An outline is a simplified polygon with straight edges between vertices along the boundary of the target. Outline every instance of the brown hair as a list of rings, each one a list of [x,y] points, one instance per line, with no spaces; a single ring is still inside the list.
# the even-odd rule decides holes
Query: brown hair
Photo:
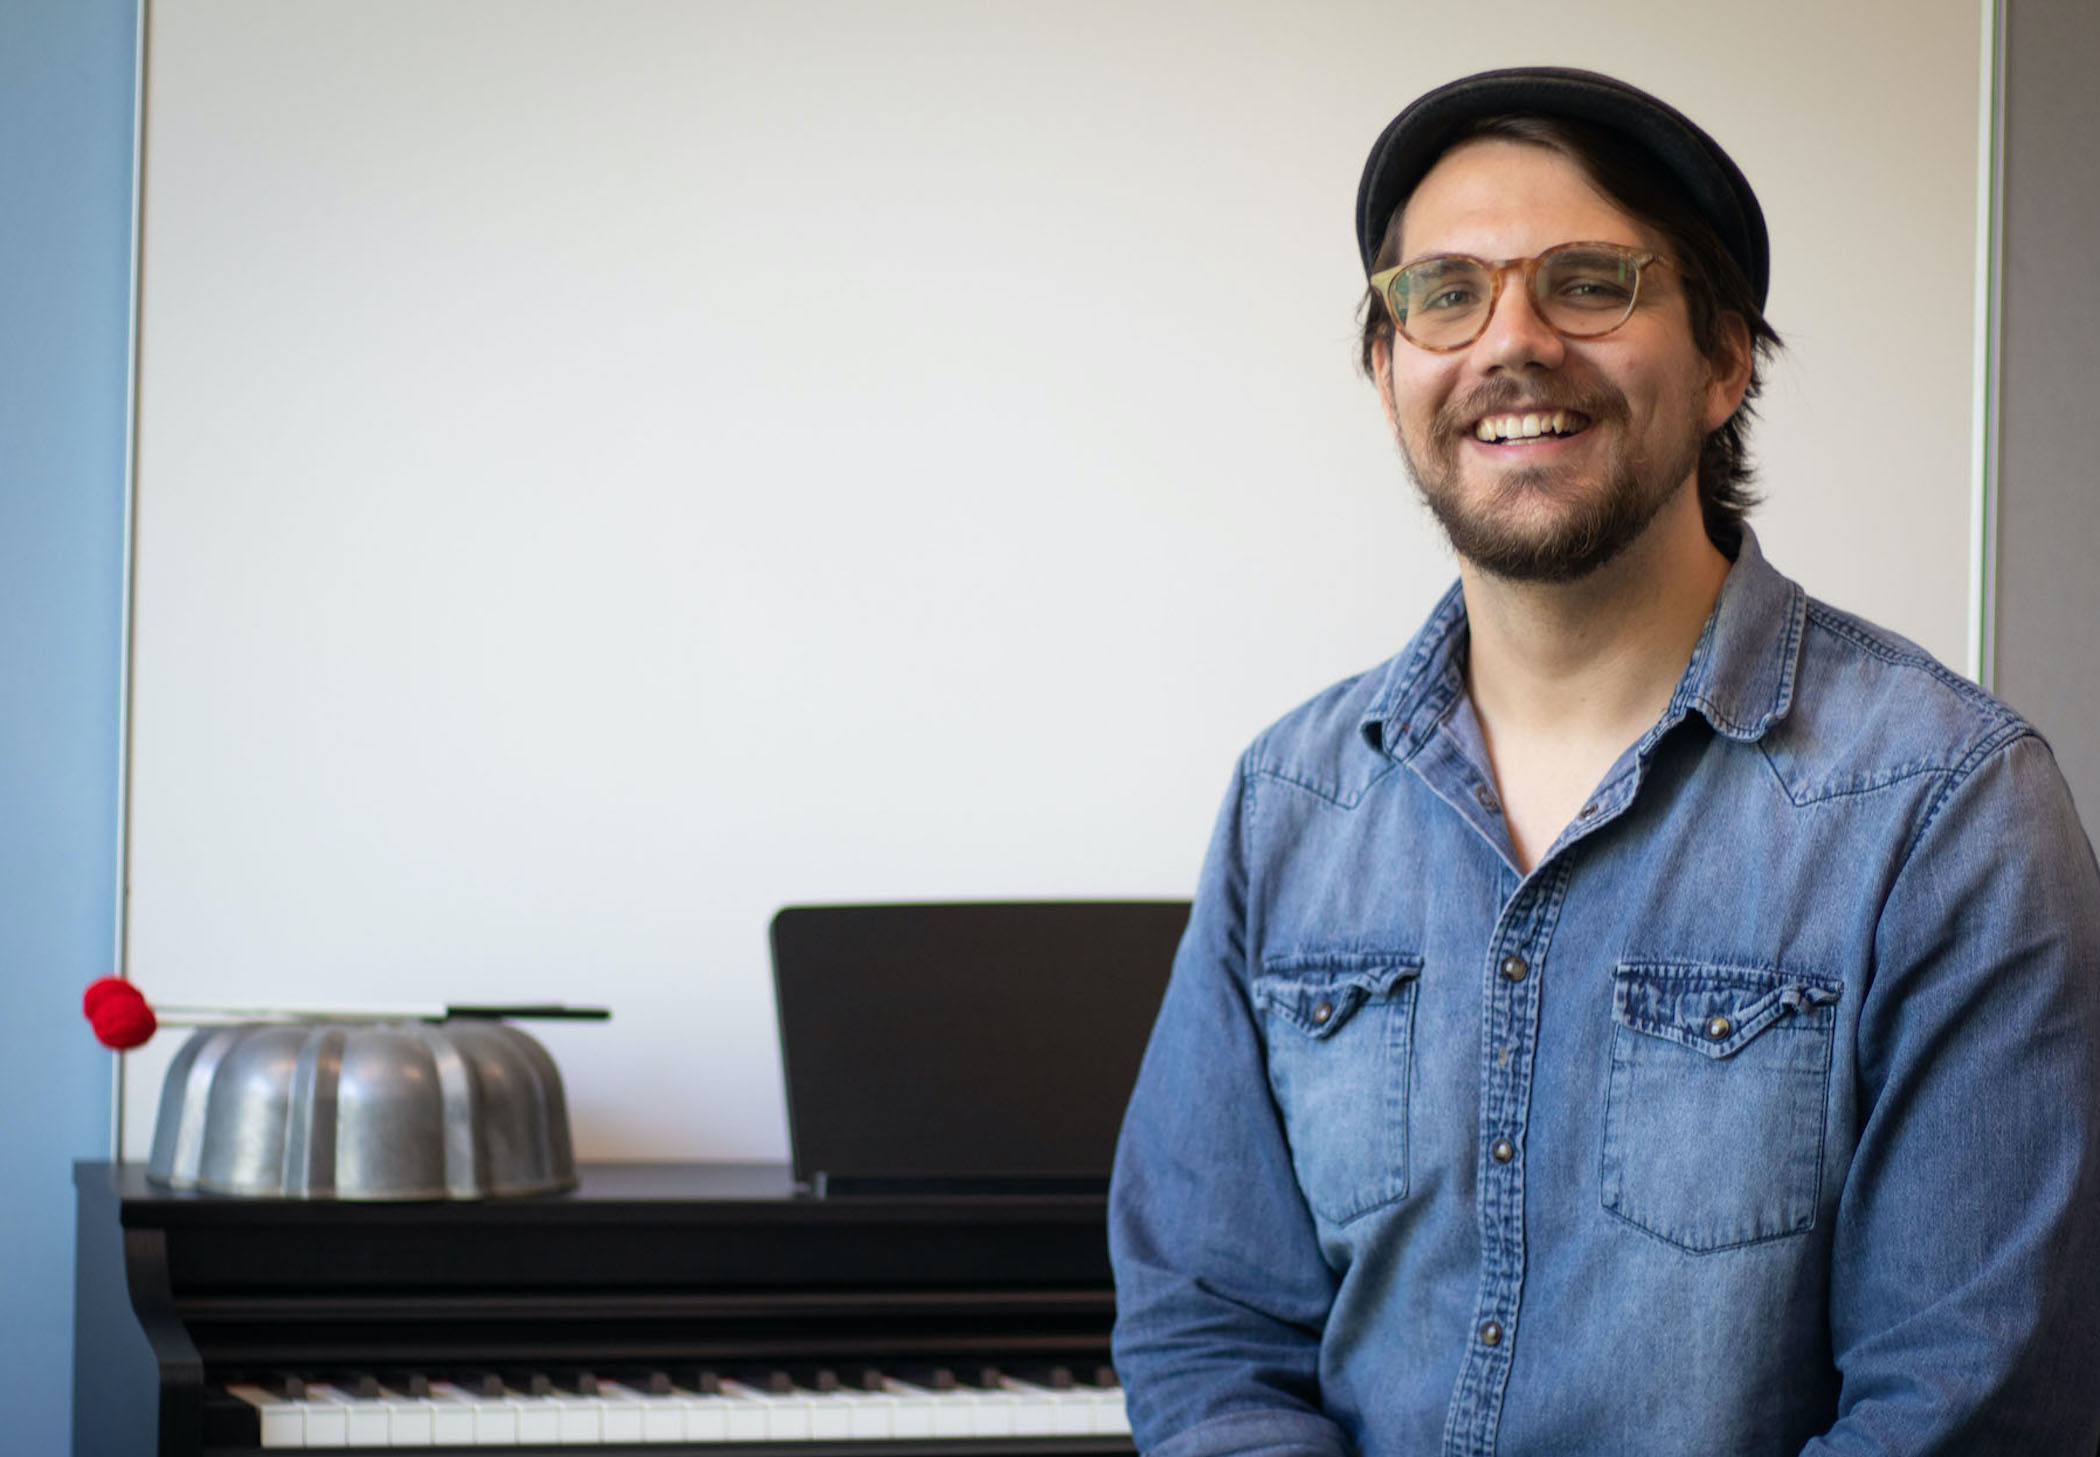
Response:
[[[1695,346],[1711,360],[1721,342],[1720,321],[1732,313],[1743,320],[1753,346],[1748,384],[1738,410],[1702,442],[1696,482],[1706,533],[1719,549],[1732,557],[1739,543],[1741,523],[1759,499],[1750,488],[1754,473],[1748,457],[1747,428],[1762,386],[1762,364],[1783,343],[1765,318],[1744,271],[1714,229],[1637,145],[1606,129],[1576,120],[1513,114],[1476,120],[1455,133],[1446,149],[1470,140],[1501,139],[1546,147],[1571,158],[1612,202],[1661,236],[1683,282]],[[1375,380],[1375,350],[1381,345],[1391,348],[1395,330],[1383,303],[1368,287],[1358,310],[1362,369]],[[1390,218],[1371,272],[1398,263],[1405,203]]]

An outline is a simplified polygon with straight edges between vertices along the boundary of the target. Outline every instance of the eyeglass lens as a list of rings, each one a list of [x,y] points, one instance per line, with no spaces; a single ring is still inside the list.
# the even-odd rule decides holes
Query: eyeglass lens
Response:
[[[1592,337],[1612,331],[1630,315],[1641,273],[1635,255],[1577,246],[1552,249],[1537,259],[1531,275],[1533,303],[1543,319],[1558,332],[1571,337]],[[1456,257],[1428,258],[1400,272],[1391,286],[1394,311],[1407,337],[1428,348],[1451,348],[1469,343],[1485,330],[1494,297],[1494,268],[1478,260]]]

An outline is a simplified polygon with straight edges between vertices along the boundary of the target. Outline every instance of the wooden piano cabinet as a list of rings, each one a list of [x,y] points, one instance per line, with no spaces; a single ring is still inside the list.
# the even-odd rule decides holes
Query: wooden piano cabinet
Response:
[[[579,1190],[540,1198],[481,1202],[371,1203],[241,1199],[170,1191],[148,1183],[139,1164],[77,1164],[78,1227],[74,1380],[74,1451],[82,1457],[214,1457],[255,1448],[258,1429],[227,1384],[385,1372],[596,1371],[626,1379],[658,1369],[949,1368],[1095,1371],[1108,1363],[1113,1301],[1101,1194],[894,1194],[817,1198],[795,1188],[784,1164],[585,1164]],[[986,1454],[1132,1454],[1126,1435],[1065,1435],[967,1440],[708,1444],[713,1455],[868,1452],[904,1457]]]

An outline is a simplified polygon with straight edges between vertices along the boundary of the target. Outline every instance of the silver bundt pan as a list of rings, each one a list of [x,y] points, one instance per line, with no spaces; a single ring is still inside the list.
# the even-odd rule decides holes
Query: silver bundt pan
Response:
[[[248,1196],[358,1200],[474,1199],[547,1193],[575,1187],[577,1180],[561,1078],[552,1059],[535,1039],[499,1021],[459,1019],[442,1022],[251,1023],[198,1029],[178,1052],[165,1077],[147,1177],[175,1188]]]

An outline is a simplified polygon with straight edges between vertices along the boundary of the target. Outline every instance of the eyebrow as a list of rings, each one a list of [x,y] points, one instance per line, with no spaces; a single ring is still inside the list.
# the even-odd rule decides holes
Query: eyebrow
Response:
[[[1438,254],[1401,265],[1405,269],[1421,272],[1422,276],[1432,278],[1447,273],[1480,267],[1483,261],[1464,255]]]

